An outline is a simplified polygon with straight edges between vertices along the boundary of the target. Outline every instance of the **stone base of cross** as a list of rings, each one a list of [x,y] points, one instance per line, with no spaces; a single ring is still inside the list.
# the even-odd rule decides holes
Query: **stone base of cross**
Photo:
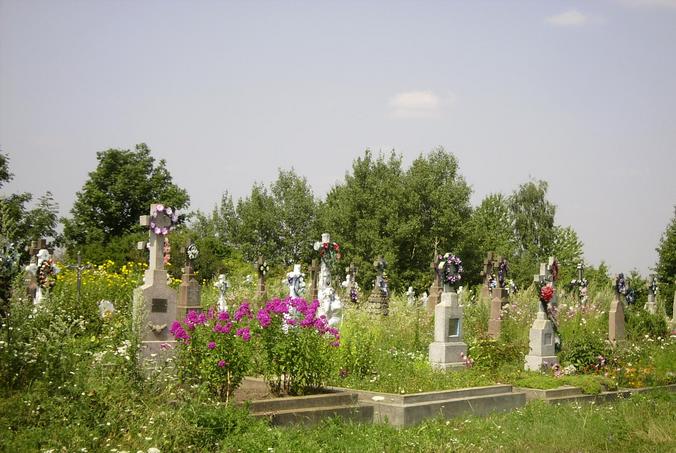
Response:
[[[444,292],[441,297],[441,302],[435,306],[434,329],[434,342],[430,343],[429,348],[429,361],[431,366],[435,369],[445,370],[450,369],[458,369],[466,367],[464,361],[467,356],[467,346],[463,339],[463,323],[464,315],[462,307],[459,304],[457,292]]]

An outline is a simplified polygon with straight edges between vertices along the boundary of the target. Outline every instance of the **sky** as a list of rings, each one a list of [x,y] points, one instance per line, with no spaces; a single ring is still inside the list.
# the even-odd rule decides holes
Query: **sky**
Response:
[[[157,159],[164,159],[176,183],[190,192],[192,209],[210,211],[226,190],[236,199],[248,195],[254,182],[270,184],[283,167],[305,176],[319,198],[344,179],[354,160],[366,150],[401,153],[406,166],[419,155],[440,146],[457,156],[460,172],[473,189],[472,202],[476,207],[488,193],[510,194],[528,180],[541,179],[549,183],[548,199],[556,205],[556,224],[573,227],[584,244],[585,259],[594,266],[605,260],[613,273],[635,269],[646,275],[656,263],[659,239],[673,215],[676,202],[676,0],[522,1],[198,1],[71,1],[0,0],[0,150],[9,156],[15,179],[0,190],[4,195],[25,190],[37,197],[49,189],[67,216],[77,193],[96,166],[96,152],[112,148],[129,149],[144,141]]]

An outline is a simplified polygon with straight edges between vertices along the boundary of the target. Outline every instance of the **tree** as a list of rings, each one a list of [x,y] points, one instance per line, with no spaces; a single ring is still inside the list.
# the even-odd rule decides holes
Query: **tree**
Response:
[[[9,170],[9,158],[7,155],[0,153],[0,188],[7,182],[11,181],[13,178],[13,174]]]
[[[279,229],[274,198],[270,194],[265,186],[254,183],[250,195],[244,199],[240,199],[237,204],[236,212],[240,222],[236,235],[236,242],[240,248],[244,257],[248,262],[253,263],[259,255],[265,256],[272,262],[280,263],[282,259],[277,253],[279,246]]]
[[[473,212],[470,221],[470,230],[473,241],[478,250],[481,257],[486,256],[487,252],[494,251],[499,255],[511,259],[515,252],[515,245],[510,212],[507,199],[501,193],[487,195]]]
[[[658,261],[655,268],[660,286],[659,293],[659,297],[665,305],[668,316],[672,316],[674,292],[676,289],[676,205],[674,208],[674,215],[660,239],[659,245],[656,250],[658,253]]]
[[[186,191],[174,184],[164,160],[156,162],[146,144],[137,144],[134,151],[113,149],[97,153],[98,167],[89,174],[89,178],[78,193],[71,212],[72,218],[63,220],[65,241],[68,249],[81,248],[86,258],[97,263],[107,259],[126,261],[133,252],[133,244],[140,236],[142,229],[138,224],[139,215],[147,214],[150,203],[162,203],[180,210],[186,208],[189,203],[189,197]]]
[[[559,264],[560,271],[559,280],[564,284],[570,283],[570,281],[577,277],[577,265],[583,261],[583,245],[574,229],[570,226],[566,227],[555,226],[554,231],[554,238],[552,246],[552,254],[556,257]]]
[[[555,206],[546,199],[548,184],[544,181],[531,181],[522,185],[508,198],[508,203],[515,242],[515,254],[511,268],[513,277],[519,286],[524,287],[532,283],[532,276],[538,264],[547,260],[548,256],[552,254],[555,237]]]

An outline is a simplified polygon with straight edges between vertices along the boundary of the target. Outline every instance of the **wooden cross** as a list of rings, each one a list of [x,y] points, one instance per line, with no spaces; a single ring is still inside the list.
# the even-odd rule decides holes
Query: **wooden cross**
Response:
[[[83,271],[91,268],[92,266],[90,264],[84,265],[81,264],[81,253],[82,252],[78,251],[77,256],[77,265],[68,265],[67,268],[76,270],[77,276],[77,302],[79,303],[80,299],[82,274]]]
[[[47,249],[47,242],[45,239],[41,238],[40,239],[31,241],[30,247],[27,248],[31,261],[33,260],[33,259],[41,249]]]
[[[318,283],[319,265],[317,259],[313,259],[309,270],[311,283],[310,288],[310,296],[312,300],[317,299],[318,295]]]
[[[259,294],[261,294],[265,293],[265,275],[262,269],[263,265],[266,264],[265,260],[263,256],[259,256],[257,261],[258,281],[258,290]]]

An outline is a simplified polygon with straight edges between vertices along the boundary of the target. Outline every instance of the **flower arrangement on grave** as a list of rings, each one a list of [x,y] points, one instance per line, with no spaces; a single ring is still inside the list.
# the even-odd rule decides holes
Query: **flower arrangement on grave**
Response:
[[[495,274],[491,274],[489,278],[488,284],[488,288],[491,290],[496,288],[497,286],[497,280]]]
[[[163,261],[164,265],[166,265],[170,264],[171,254],[171,246],[168,237],[164,237],[163,252]]]
[[[656,295],[658,291],[657,277],[653,276],[649,285],[648,284],[648,288],[649,292],[653,295]]]
[[[269,272],[269,268],[270,269],[268,264],[267,261],[263,261],[263,263],[259,265],[258,266],[258,272],[263,276],[264,276]]]
[[[335,242],[320,242],[318,241],[314,243],[314,250],[319,252],[320,258],[325,264],[331,268],[335,262],[340,260],[342,256],[340,250],[340,245]]]
[[[506,284],[506,280],[508,273],[508,264],[507,260],[503,258],[500,263],[499,265],[498,274],[498,279],[499,287],[501,288],[505,288],[507,283]]]
[[[192,243],[188,246],[187,251],[187,255],[188,259],[192,261],[196,259],[199,255],[199,251],[197,247],[194,243]]]
[[[617,294],[626,295],[627,289],[626,281],[623,273],[620,273],[617,277],[615,283],[614,288]]]
[[[559,266],[558,262],[555,258],[552,263],[549,267],[549,272],[551,276],[551,281],[556,281],[558,278],[559,270]]]
[[[46,289],[51,289],[56,283],[56,278],[58,271],[58,269],[51,258],[42,261],[38,268],[37,276],[38,282],[41,288]]]
[[[443,283],[453,286],[462,279],[463,268],[461,259],[457,256],[447,252],[444,256],[440,255],[437,258],[437,266]]]
[[[272,391],[277,394],[302,395],[317,389],[323,385],[330,374],[334,351],[340,344],[340,335],[337,328],[329,326],[325,316],[316,317],[320,301],[308,302],[301,298],[287,298],[282,300],[276,299],[269,301],[257,314],[258,326],[256,332],[262,346],[264,375]]]
[[[172,324],[170,331],[178,343],[177,366],[179,377],[186,382],[199,384],[203,383],[216,395],[227,402],[233,393],[239,386],[250,366],[252,329],[254,316],[247,302],[243,302],[232,315],[227,311],[219,311],[212,307],[206,313],[190,310],[182,322],[176,321]]]
[[[178,222],[178,216],[177,211],[170,207],[166,207],[162,204],[158,204],[152,211],[150,216],[149,229],[158,235],[167,235],[175,228]],[[168,224],[166,223],[168,218]]]

